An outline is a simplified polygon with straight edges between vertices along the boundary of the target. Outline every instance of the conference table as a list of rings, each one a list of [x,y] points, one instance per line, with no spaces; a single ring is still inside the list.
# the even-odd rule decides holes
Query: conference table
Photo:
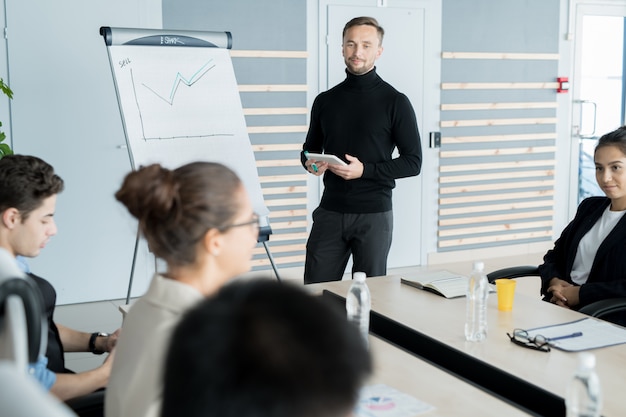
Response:
[[[526,416],[526,413],[503,400],[491,395],[470,383],[464,381],[410,353],[403,350],[371,334],[369,342],[374,365],[374,372],[365,385],[383,384],[405,394],[409,395],[422,402],[430,405],[434,408],[421,414],[425,417],[464,416],[472,417],[479,416],[505,416],[509,417]]]
[[[492,395],[506,399],[528,413],[543,416],[565,416],[564,399],[567,385],[578,364],[578,354],[554,349],[544,352],[521,347],[511,342],[506,333],[518,328],[528,329],[569,322],[588,317],[583,314],[544,302],[538,298],[516,293],[512,312],[498,311],[496,294],[489,294],[487,311],[488,323],[488,335],[486,340],[478,343],[468,342],[464,339],[465,298],[450,299],[400,283],[400,275],[368,278],[367,283],[372,296],[371,332],[419,356],[450,373],[473,383]],[[603,391],[603,417],[626,416],[626,343],[592,350],[596,356],[597,368]],[[310,291],[320,293],[331,302],[344,303],[351,281],[350,280],[308,285]],[[430,378],[426,373],[423,378]]]

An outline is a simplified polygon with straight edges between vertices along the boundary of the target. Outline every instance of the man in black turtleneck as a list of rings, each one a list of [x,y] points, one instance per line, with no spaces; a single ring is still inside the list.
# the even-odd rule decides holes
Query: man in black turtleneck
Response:
[[[392,201],[392,190],[395,186],[395,179],[418,175],[421,168],[422,151],[415,113],[406,96],[381,79],[376,72],[375,63],[382,53],[383,28],[372,17],[356,17],[344,26],[342,51],[346,66],[346,79],[335,87],[318,95],[312,107],[310,125],[301,156],[302,165],[313,175],[324,175],[324,192],[319,206],[313,213],[313,225],[307,244],[304,284],[319,282],[341,280],[350,255],[353,255],[353,271],[363,271],[369,276],[385,275],[393,228]],[[349,164],[344,166],[306,159],[306,152],[334,154]],[[392,160],[392,152],[397,147],[400,156]]]

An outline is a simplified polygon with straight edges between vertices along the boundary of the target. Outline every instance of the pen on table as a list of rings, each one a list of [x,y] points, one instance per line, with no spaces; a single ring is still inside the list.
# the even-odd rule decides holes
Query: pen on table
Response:
[[[316,164],[312,162],[311,167],[314,171],[314,172],[318,172],[318,168]],[[309,152],[305,151],[304,152],[305,157],[307,157]]]
[[[575,332],[567,335],[557,336],[545,339],[549,342],[557,340],[565,339],[569,338],[573,338],[582,336],[584,334],[581,332]]]

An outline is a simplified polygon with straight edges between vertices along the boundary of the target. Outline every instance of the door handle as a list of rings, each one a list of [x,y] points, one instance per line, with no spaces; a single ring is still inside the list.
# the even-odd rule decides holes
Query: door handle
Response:
[[[577,136],[584,139],[594,138],[596,130],[597,110],[597,105],[595,102],[588,100],[574,100],[573,102],[580,105],[579,119],[579,123],[577,127]],[[585,120],[589,120],[584,116],[586,115],[585,108],[588,108],[590,105],[593,111],[591,121],[592,128],[588,131],[585,130],[586,126]]]

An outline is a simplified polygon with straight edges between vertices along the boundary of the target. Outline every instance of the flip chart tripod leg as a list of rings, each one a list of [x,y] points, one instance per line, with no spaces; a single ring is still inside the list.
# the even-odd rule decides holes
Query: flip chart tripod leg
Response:
[[[262,241],[263,245],[270,261],[270,262],[275,274],[278,281],[281,281],[278,271],[273,258],[270,251],[266,241]]]
[[[135,243],[133,256],[130,275],[128,287],[126,300],[126,304],[129,304],[130,300],[132,286],[135,269],[136,261],[138,250],[138,246],[140,237],[140,233],[138,229]]]

